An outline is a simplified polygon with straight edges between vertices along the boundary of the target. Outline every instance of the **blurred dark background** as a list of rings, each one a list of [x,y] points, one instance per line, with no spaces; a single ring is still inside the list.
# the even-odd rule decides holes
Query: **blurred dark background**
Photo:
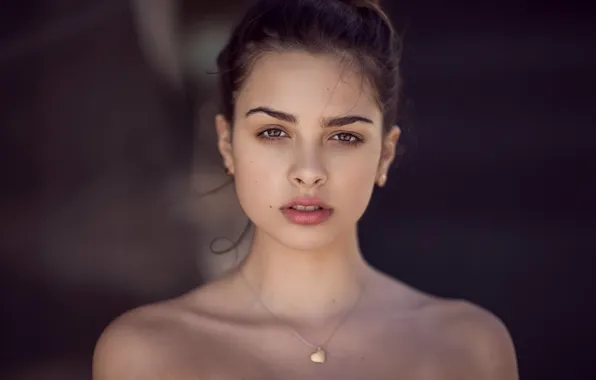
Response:
[[[215,148],[212,118],[214,111],[214,58],[245,3],[239,0],[201,1],[130,0],[24,0],[4,6],[0,14],[0,160],[2,173],[0,199],[0,379],[89,379],[93,345],[108,322],[131,307],[179,295],[233,265],[234,257],[212,255],[207,248],[215,236],[237,237],[245,221],[230,189],[203,199],[196,195],[225,181]],[[588,8],[569,3],[477,1],[471,5],[435,1],[395,2],[386,0],[384,6],[404,35],[403,72],[407,101],[402,122],[407,153],[389,177],[389,185],[377,193],[360,226],[364,254],[373,265],[418,288],[443,296],[464,298],[484,306],[505,320],[517,347],[521,378],[593,379],[594,301],[594,193],[596,56],[594,22]]]

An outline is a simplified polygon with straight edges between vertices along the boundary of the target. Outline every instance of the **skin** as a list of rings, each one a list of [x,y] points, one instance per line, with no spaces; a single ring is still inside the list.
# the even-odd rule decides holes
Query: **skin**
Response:
[[[366,81],[335,57],[294,51],[266,54],[259,59],[236,97],[234,125],[221,116],[216,117],[218,143],[225,167],[234,175],[237,194],[243,209],[256,226],[249,256],[239,267],[221,278],[176,299],[134,310],[114,321],[105,331],[97,344],[94,360],[94,380],[165,379],[408,379],[436,379],[517,380],[517,367],[512,341],[502,322],[482,308],[463,301],[439,299],[420,292],[371,268],[364,260],[359,249],[356,225],[368,205],[375,183],[381,185],[394,156],[400,132],[396,126],[386,133],[381,126],[382,114]],[[300,195],[318,196],[335,210],[325,224],[304,227],[287,221],[279,208]],[[293,328],[309,342],[320,344],[327,339],[347,312],[347,318],[325,346],[329,357],[325,364],[313,364],[308,358],[313,349],[299,340]]]

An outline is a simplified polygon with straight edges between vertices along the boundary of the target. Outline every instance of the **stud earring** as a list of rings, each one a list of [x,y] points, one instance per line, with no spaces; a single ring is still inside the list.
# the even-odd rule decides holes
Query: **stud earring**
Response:
[[[383,187],[385,184],[387,179],[387,175],[383,173],[383,174],[380,175],[377,182],[379,187]]]

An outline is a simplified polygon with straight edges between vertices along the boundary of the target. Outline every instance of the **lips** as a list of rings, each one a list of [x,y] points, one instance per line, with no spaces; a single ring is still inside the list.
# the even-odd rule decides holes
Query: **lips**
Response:
[[[313,208],[327,209],[331,209],[331,207],[325,204],[320,198],[316,197],[297,197],[287,204],[281,207],[283,208],[281,209],[292,208],[298,209],[304,212],[304,208],[308,208],[310,212],[313,211]]]
[[[333,210],[318,198],[314,197],[300,197],[294,199],[290,202],[282,207],[281,210],[285,217],[292,223],[300,225],[317,225],[326,221],[331,215]]]

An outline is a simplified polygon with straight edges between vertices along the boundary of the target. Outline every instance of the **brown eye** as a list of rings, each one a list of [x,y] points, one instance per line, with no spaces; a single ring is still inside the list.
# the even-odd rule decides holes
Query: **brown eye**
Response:
[[[267,139],[275,139],[280,138],[287,137],[286,133],[280,129],[276,128],[270,128],[259,133],[258,136]]]
[[[341,133],[337,133],[336,135],[332,136],[332,139],[339,141],[343,143],[351,144],[358,143],[362,141],[362,139],[351,133],[343,132]]]

